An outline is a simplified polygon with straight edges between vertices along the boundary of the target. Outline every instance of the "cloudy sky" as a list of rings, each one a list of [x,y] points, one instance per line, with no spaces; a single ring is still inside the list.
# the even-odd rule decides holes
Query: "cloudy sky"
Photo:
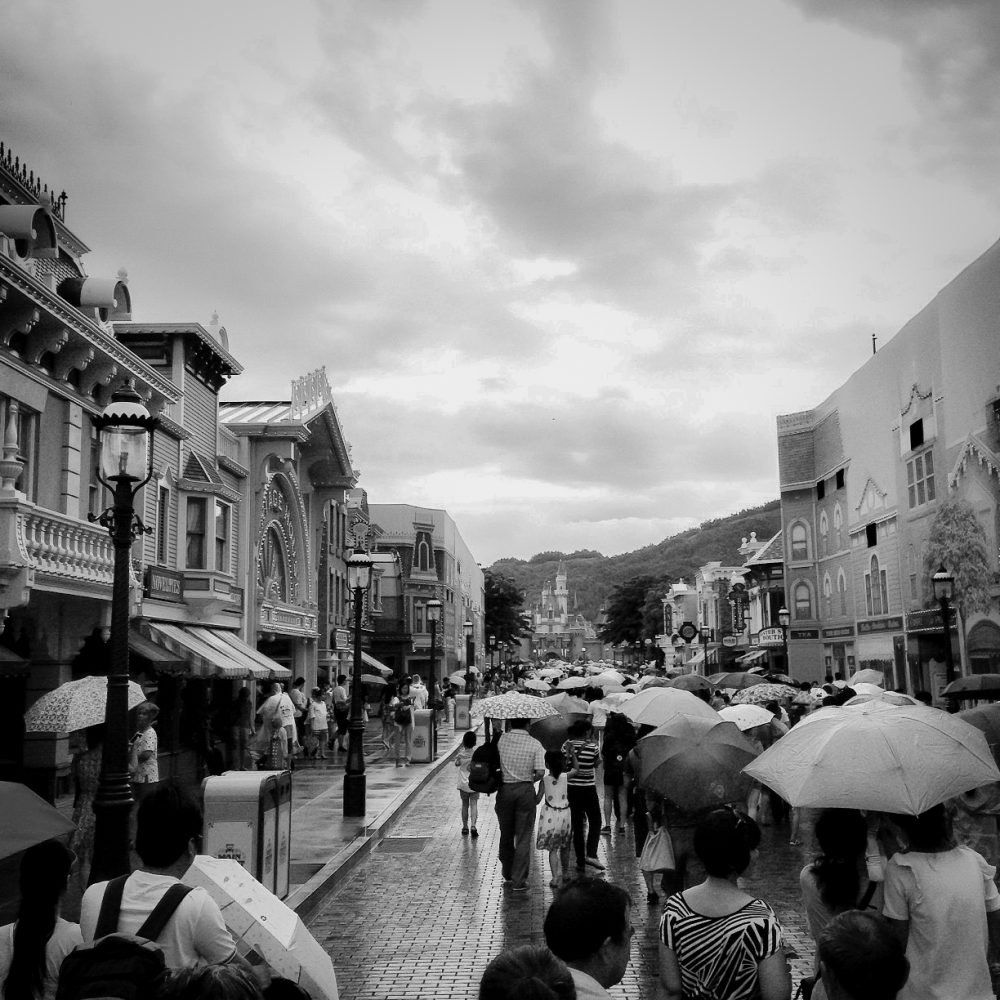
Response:
[[[1000,5],[993,0],[392,0],[129,2],[24,0],[6,6],[0,38],[0,136],[52,186],[68,191],[67,221],[91,247],[89,274],[129,271],[135,319],[207,322],[216,309],[246,370],[224,390],[227,399],[287,399],[290,379],[325,365],[369,498],[447,508],[480,562],[552,549],[622,552],[777,496],[775,415],[814,406],[868,358],[873,332],[883,342],[1000,235]]]

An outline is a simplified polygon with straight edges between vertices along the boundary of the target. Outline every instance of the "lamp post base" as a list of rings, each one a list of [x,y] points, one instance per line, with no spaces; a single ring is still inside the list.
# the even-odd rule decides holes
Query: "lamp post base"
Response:
[[[364,817],[366,813],[366,774],[345,774],[343,790],[343,816],[348,817]]]

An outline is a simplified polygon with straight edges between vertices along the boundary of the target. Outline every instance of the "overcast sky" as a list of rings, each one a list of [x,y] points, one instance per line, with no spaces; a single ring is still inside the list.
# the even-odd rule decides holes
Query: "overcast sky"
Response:
[[[618,554],[778,495],[774,417],[818,404],[870,355],[873,332],[882,343],[1000,235],[1000,5],[994,0],[497,0],[135,3],[22,0],[6,6],[0,36],[0,136],[51,186],[68,191],[67,222],[91,247],[89,274],[129,272],[135,320],[208,321],[216,309],[245,372],[224,390],[225,399],[288,399],[290,379],[325,365],[363,485],[373,502],[405,502],[448,509],[478,561],[585,547]]]

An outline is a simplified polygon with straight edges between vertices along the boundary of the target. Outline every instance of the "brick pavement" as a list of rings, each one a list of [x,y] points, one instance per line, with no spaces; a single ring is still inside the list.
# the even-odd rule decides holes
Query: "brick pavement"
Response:
[[[543,941],[542,924],[552,896],[545,852],[534,852],[528,893],[514,894],[502,887],[497,853],[498,833],[492,798],[480,800],[479,840],[462,837],[454,770],[447,766],[416,794],[391,827],[378,847],[341,880],[308,919],[308,926],[333,958],[342,1000],[449,1000],[476,996],[480,975],[490,959],[507,947]],[[804,861],[803,849],[787,846],[787,828],[765,828],[760,859],[745,888],[769,901],[782,920],[791,949],[794,981],[811,971],[812,947],[799,904],[798,873]],[[602,839],[601,855],[608,865],[607,876],[628,888],[637,904],[632,911],[636,932],[630,964],[622,983],[610,991],[615,998],[655,998],[658,907],[647,907],[630,829]]]

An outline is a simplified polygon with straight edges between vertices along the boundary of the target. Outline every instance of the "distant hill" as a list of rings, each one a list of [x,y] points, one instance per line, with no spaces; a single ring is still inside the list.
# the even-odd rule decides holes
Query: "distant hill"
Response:
[[[537,601],[545,580],[554,581],[559,559],[565,559],[571,611],[575,609],[593,622],[609,594],[617,585],[637,576],[648,575],[667,579],[667,585],[681,577],[691,582],[698,566],[717,559],[725,565],[740,565],[743,561],[738,551],[743,539],[755,531],[760,542],[767,541],[781,526],[779,500],[705,523],[699,526],[633,552],[607,558],[595,550],[581,550],[571,553],[552,551],[537,554],[529,559],[499,559],[489,568],[510,578],[525,592],[527,608]]]

